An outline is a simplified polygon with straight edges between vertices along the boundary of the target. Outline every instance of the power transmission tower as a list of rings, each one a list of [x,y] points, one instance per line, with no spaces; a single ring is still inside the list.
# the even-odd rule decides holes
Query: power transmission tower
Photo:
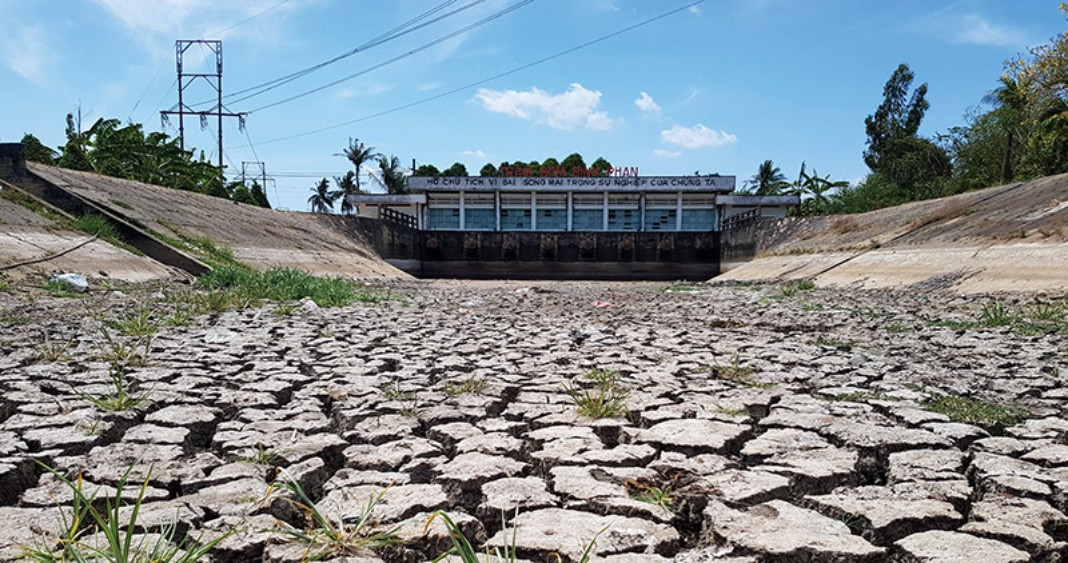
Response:
[[[254,180],[258,177],[254,174],[247,174],[247,171],[252,170],[259,169],[259,174],[258,176],[261,188],[266,192],[267,186],[267,176],[265,170],[265,162],[261,161],[242,161],[241,166],[241,183],[247,186],[246,179],[247,176],[252,176]]]
[[[228,112],[222,102],[223,97],[222,78],[223,62],[222,43],[218,40],[177,40],[175,44],[176,52],[176,63],[178,79],[178,104],[170,110],[161,111],[161,119],[165,127],[169,121],[169,116],[178,115],[180,145],[183,151],[185,147],[184,115],[199,115],[202,129],[206,128],[209,115],[217,117],[218,152],[219,170],[223,171],[223,117],[237,117],[239,121],[239,128],[244,129],[245,113]],[[216,92],[217,100],[215,107],[205,111],[197,111],[186,105],[184,95],[186,88],[198,80],[202,79]],[[204,46],[216,56],[215,73],[184,72],[183,61],[185,53],[194,45]]]

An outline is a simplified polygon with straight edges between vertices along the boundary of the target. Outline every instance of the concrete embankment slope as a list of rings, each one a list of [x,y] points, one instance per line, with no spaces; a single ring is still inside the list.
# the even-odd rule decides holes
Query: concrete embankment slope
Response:
[[[1013,292],[1068,293],[1068,174],[860,214],[788,219],[778,222],[762,233],[757,258],[723,274],[716,280],[771,281],[811,278],[821,285],[878,288],[948,289],[962,293]]]
[[[391,278],[408,276],[381,260],[355,227],[344,217],[264,209],[204,195],[87,173],[27,163],[28,170],[40,179],[89,201],[134,224],[172,238],[208,238],[216,244],[232,247],[235,258],[256,268],[293,267],[319,274],[363,278]]]
[[[15,188],[0,186],[6,193],[0,192],[0,274],[16,278],[65,272],[77,272],[96,277],[103,277],[130,282],[141,282],[182,277],[180,273],[143,256],[139,256],[67,226],[65,221],[48,219],[7,198]],[[50,211],[62,217],[55,209]]]

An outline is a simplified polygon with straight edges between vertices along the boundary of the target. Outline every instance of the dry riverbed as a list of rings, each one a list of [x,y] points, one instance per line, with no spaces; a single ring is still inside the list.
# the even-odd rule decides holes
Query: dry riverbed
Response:
[[[426,561],[451,546],[442,511],[478,546],[515,546],[521,560],[579,561],[588,547],[595,561],[959,561],[1053,561],[1068,554],[1068,415],[1066,409],[1068,312],[1064,299],[966,296],[928,291],[836,291],[792,285],[406,282],[388,287],[389,300],[336,308],[270,303],[227,312],[197,312],[188,289],[169,284],[93,290],[85,297],[63,297],[20,286],[0,291],[0,559],[10,560],[26,549],[56,549],[73,494],[59,477],[77,478],[86,494],[111,495],[129,468],[125,504],[144,494],[136,519],[119,512],[140,537],[209,540],[234,529],[209,555],[215,561],[295,561],[319,551],[349,561]],[[294,503],[301,491],[320,513],[351,530],[375,498],[363,530],[334,544],[316,535],[311,512]],[[390,533],[382,547],[344,552],[373,533]],[[87,530],[80,542],[100,541]],[[314,546],[293,539],[317,536]]]

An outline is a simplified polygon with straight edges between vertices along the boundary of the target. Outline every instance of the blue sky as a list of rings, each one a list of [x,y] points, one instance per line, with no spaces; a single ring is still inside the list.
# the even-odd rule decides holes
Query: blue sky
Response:
[[[485,162],[542,160],[579,151],[589,163],[601,155],[617,166],[637,166],[641,175],[680,175],[715,172],[737,176],[739,186],[769,157],[792,178],[802,162],[835,179],[856,180],[868,173],[861,159],[865,141],[863,121],[879,105],[883,85],[895,67],[904,61],[929,88],[930,108],[920,133],[929,136],[960,124],[996,84],[1005,61],[1065,30],[1065,20],[1053,0],[789,0],[707,0],[691,7],[682,0],[456,0],[435,14],[456,14],[343,59],[275,89],[243,101],[224,100],[229,111],[248,112],[246,133],[239,131],[236,118],[224,121],[225,154],[229,177],[239,173],[243,161],[263,160],[275,183],[266,191],[274,206],[306,211],[309,191],[319,177],[342,175],[350,166],[339,154],[353,137],[410,165],[413,159],[443,168],[459,160],[475,175]],[[52,146],[64,143],[64,116],[80,106],[86,126],[99,117],[112,117],[160,130],[159,112],[176,104],[175,39],[222,39],[224,55],[224,94],[246,89],[344,54],[444,3],[438,0],[0,0],[0,142],[13,142],[29,131]],[[187,121],[187,142],[216,159],[214,130],[201,131],[196,118]],[[679,8],[675,14],[539,64],[528,65]],[[214,96],[204,84],[190,84],[185,93],[196,102]],[[263,107],[353,75],[359,76],[289,102]],[[195,48],[185,58],[188,70],[203,70],[204,58]],[[500,16],[442,41],[447,36],[495,15]]]

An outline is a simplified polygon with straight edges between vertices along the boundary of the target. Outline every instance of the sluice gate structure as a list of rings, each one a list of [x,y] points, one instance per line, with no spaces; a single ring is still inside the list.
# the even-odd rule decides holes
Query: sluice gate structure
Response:
[[[789,207],[799,204],[798,196],[734,196],[734,176],[660,176],[648,177],[411,177],[409,195],[362,194],[348,197],[359,210],[359,222],[383,258],[414,276],[428,278],[644,280],[705,280],[721,273],[725,249],[731,263],[738,261],[747,250],[755,248],[754,227],[762,217],[783,217]]]

